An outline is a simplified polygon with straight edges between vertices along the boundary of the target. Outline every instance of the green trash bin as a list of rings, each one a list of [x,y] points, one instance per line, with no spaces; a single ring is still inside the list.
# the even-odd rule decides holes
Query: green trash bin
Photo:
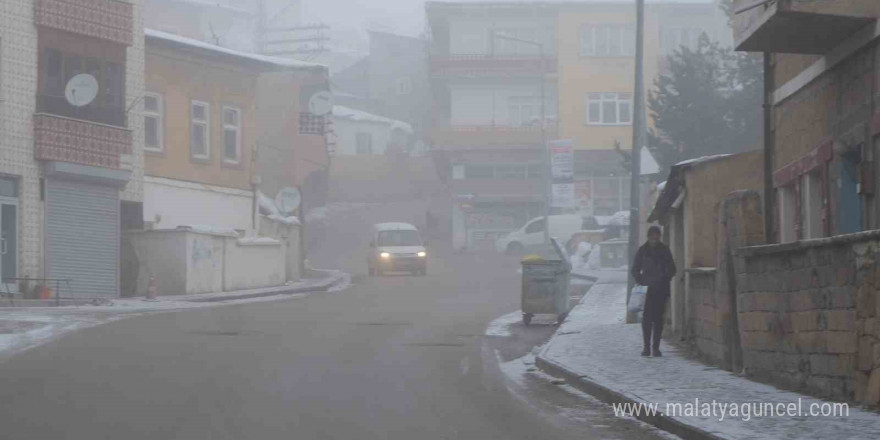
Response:
[[[561,323],[567,315],[570,309],[570,277],[571,267],[567,257],[554,238],[553,244],[559,259],[540,259],[532,258],[521,261],[522,272],[521,305],[524,325],[529,325],[535,314],[553,314],[557,316],[557,323]]]

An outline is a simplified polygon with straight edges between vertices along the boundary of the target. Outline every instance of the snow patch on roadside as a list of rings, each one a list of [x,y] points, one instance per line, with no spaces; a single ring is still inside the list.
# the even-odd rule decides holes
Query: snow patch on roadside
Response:
[[[522,315],[521,311],[517,311],[502,316],[490,322],[486,329],[484,335],[489,336],[508,337],[512,335],[508,327],[522,320]]]
[[[314,293],[284,293],[282,288],[278,294],[248,298],[233,299],[208,302],[196,302],[192,299],[205,299],[211,297],[221,298],[225,295],[234,295],[229,292],[224,293],[178,296],[166,296],[154,301],[147,301],[142,298],[115,299],[97,306],[91,305],[31,308],[2,308],[3,314],[0,321],[9,323],[10,333],[0,333],[0,362],[28,349],[44,344],[67,333],[123,319],[154,313],[162,313],[204,308],[278,301],[302,298]],[[351,274],[336,270],[323,270],[335,280],[326,292],[340,292],[351,286]],[[305,286],[326,284],[326,279],[320,280],[304,280],[294,284]],[[24,331],[14,331],[18,326]]]

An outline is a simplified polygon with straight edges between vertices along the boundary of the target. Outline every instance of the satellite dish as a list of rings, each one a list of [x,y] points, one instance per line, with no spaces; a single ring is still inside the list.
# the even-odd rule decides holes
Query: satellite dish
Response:
[[[80,107],[88,105],[97,97],[98,91],[98,83],[95,77],[89,74],[83,73],[74,76],[70,79],[65,88],[65,98],[70,104],[76,107]]]
[[[279,191],[275,198],[275,204],[281,213],[286,214],[291,214],[299,207],[302,199],[300,192],[297,188],[289,187],[285,187]]]
[[[324,90],[326,91],[318,91],[311,96],[308,103],[308,109],[311,114],[318,116],[323,116],[332,112],[333,104],[333,96],[331,92]]]

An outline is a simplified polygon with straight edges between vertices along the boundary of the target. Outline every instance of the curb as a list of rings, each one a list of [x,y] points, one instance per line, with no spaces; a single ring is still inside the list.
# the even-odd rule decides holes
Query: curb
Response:
[[[546,348],[535,359],[535,366],[551,376],[564,379],[566,383],[583,392],[587,393],[608,404],[648,404],[636,396],[621,391],[615,390],[592,379],[588,376],[577,374],[558,363],[546,359],[543,355],[550,347],[549,343]],[[718,436],[703,429],[666,416],[661,414],[651,416],[645,415],[633,416],[636,418],[651,425],[687,440],[727,440],[727,438]]]
[[[244,294],[234,294],[227,296],[206,298],[198,299],[199,298],[188,300],[187,302],[201,303],[218,302],[244,299],[293,294],[313,292],[327,292],[330,288],[341,280],[341,275],[328,278],[326,282],[309,286],[291,287],[288,289],[280,289],[272,291]]]

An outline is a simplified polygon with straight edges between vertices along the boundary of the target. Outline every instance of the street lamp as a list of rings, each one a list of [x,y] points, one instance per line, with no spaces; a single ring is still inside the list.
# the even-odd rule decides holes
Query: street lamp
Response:
[[[541,115],[540,119],[541,141],[545,157],[545,199],[544,222],[544,242],[545,246],[550,244],[549,225],[549,217],[551,209],[552,193],[551,178],[551,169],[550,154],[547,142],[546,125],[546,87],[547,65],[545,58],[544,48],[544,44],[537,42],[518,38],[505,33],[501,33],[493,31],[492,34],[493,38],[492,51],[494,56],[494,38],[536,46],[538,47],[541,65],[540,86],[540,109]]]

